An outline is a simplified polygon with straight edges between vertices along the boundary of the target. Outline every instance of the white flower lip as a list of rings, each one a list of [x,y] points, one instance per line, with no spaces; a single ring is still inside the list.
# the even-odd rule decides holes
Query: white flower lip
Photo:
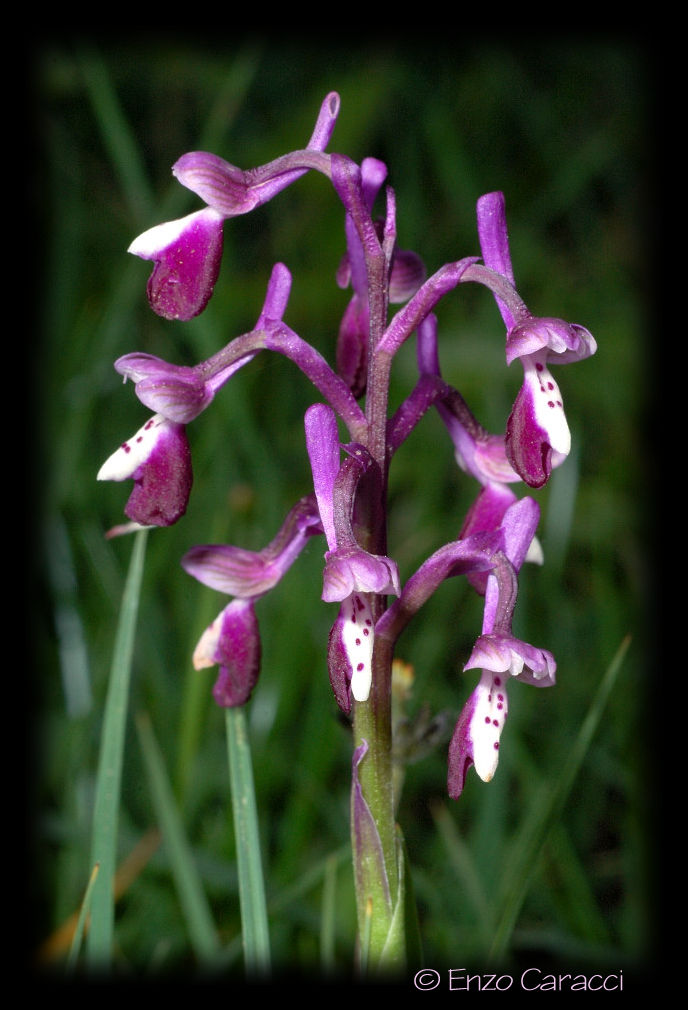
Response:
[[[483,782],[490,782],[496,772],[499,756],[499,742],[508,711],[506,692],[498,676],[495,680],[485,672],[476,690],[477,700],[471,721],[470,734],[473,746],[473,759],[476,772]]]
[[[554,451],[565,457],[569,454],[571,446],[571,436],[564,410],[561,394],[558,385],[545,365],[541,362],[537,362],[536,367],[528,371],[526,375],[531,391],[534,415],[537,423],[543,431],[547,432],[549,444]]]
[[[125,442],[103,463],[97,475],[97,480],[123,481],[131,477],[135,472],[148,458],[157,441],[160,434],[160,426],[166,423],[164,418],[157,413],[147,421],[132,438]]]
[[[132,241],[127,251],[144,259],[151,259],[158,255],[163,250],[174,243],[180,236],[188,225],[190,217],[195,215],[190,215],[183,218],[159,224],[145,231]]]
[[[215,656],[220,635],[221,627],[221,616],[210,624],[203,633],[194,651],[192,659],[193,665],[195,670],[199,670],[216,665],[216,661]]]
[[[204,208],[203,210],[194,212],[184,217],[156,225],[147,230],[134,239],[128,248],[128,252],[143,259],[152,260],[159,258],[165,250],[174,245],[188,229],[210,217],[222,220],[222,216],[211,208]]]
[[[356,701],[362,702],[368,699],[372,681],[372,658],[374,638],[372,615],[368,605],[364,598],[355,593],[346,601],[347,615],[342,628],[342,644],[349,660],[352,672],[351,683],[351,693]]]

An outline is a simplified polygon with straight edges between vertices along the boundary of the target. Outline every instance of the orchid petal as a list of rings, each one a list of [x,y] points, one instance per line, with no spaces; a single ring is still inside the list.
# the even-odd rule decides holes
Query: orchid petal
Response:
[[[556,318],[540,317],[528,317],[510,330],[507,335],[506,348],[507,365],[516,359],[534,355],[543,350],[547,350],[547,358],[557,364],[564,364],[582,360],[594,354],[597,347],[596,341],[587,329],[577,324],[572,324]]]
[[[221,668],[213,690],[214,700],[222,707],[233,707],[246,704],[257,682],[260,670],[261,648],[258,625],[252,600],[236,600],[229,603],[202,635],[194,652],[193,659],[194,666],[197,670],[216,665]]]
[[[222,218],[228,218],[250,212],[260,202],[257,193],[251,189],[249,174],[227,162],[219,156],[209,153],[196,151],[184,154],[173,166],[172,173],[179,182],[197,195]]]
[[[385,595],[392,594],[398,596],[401,592],[398,568],[394,561],[386,557],[372,555],[358,547],[345,547],[327,553],[322,598],[326,602],[342,601],[353,593],[372,593]]]
[[[316,498],[328,546],[333,551],[336,547],[336,541],[334,521],[333,490],[340,463],[340,450],[336,417],[332,408],[324,404],[313,404],[306,412],[304,421],[305,425],[306,443],[312,471]]]
[[[555,684],[556,663],[551,653],[546,650],[537,648],[510,635],[493,633],[481,635],[476,642],[470,657],[464,667],[464,671],[473,668],[490,671],[496,674],[503,673],[530,684],[545,687]]]
[[[523,358],[524,372],[524,381],[513,407],[507,423],[506,440],[506,454],[513,468],[529,486],[535,488],[543,486],[549,478],[552,468],[562,462],[570,452],[571,438],[559,389],[540,356]]]
[[[130,378],[135,382],[135,390],[139,400],[151,409],[172,421],[185,424],[191,421],[207,407],[213,398],[213,391],[203,380],[197,369],[170,364],[155,356],[141,353],[132,353],[117,359],[114,367],[125,379]]]
[[[337,618],[330,632],[328,651],[328,665],[331,685],[339,707],[348,714],[351,707],[351,696],[357,701],[366,701],[369,695],[372,679],[372,658],[375,635],[372,612],[365,596],[354,593],[343,601]]]
[[[495,774],[498,762],[500,740],[508,712],[508,701],[502,676],[484,672],[478,684],[467,701],[456,725],[449,749],[448,791],[451,798],[458,799],[464,787],[466,775],[470,766],[474,764],[477,775],[485,782],[489,782]]]
[[[203,584],[228,595],[243,598],[256,598],[266,593],[278,583],[299,555],[309,537],[322,532],[319,515],[312,496],[307,496],[299,501],[289,512],[277,535],[263,550],[256,552],[231,545],[199,545],[192,548],[182,558],[181,564],[185,571]]]
[[[158,225],[145,232],[131,243],[128,252],[147,260],[153,260],[155,265],[147,287],[149,303],[157,314],[167,319],[188,320],[202,312],[211,297],[219,272],[222,255],[223,239],[222,231],[223,217],[214,209],[206,208],[180,219]]]
[[[152,417],[130,440],[122,444],[100,468],[96,479],[120,481],[130,478],[136,483],[125,509],[128,518],[144,526],[170,526],[185,514],[192,483],[191,455],[184,425],[176,424],[157,414]]]
[[[513,285],[514,276],[510,252],[506,219],[504,194],[498,191],[483,195],[478,199],[476,208],[479,239],[485,265],[503,276]],[[514,320],[512,314],[504,302],[497,298],[497,303],[507,328],[512,327]]]
[[[420,257],[412,251],[406,250],[395,250],[392,259],[389,286],[389,299],[391,304],[397,304],[405,302],[415,294],[425,280],[427,275],[425,265]]]

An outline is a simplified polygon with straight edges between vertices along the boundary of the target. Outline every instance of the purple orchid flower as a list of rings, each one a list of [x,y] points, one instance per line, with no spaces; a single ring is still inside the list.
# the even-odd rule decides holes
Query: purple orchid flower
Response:
[[[171,526],[183,516],[187,507],[193,480],[191,456],[185,425],[155,414],[131,439],[125,442],[107,459],[98,472],[97,479],[120,481],[133,478],[134,488],[124,509],[126,516],[139,526]]]
[[[514,470],[507,458],[504,437],[488,433],[471,413],[461,395],[454,389],[438,382],[441,378],[437,344],[437,317],[431,312],[418,327],[417,340],[417,357],[422,389],[423,379],[434,393],[433,401],[454,445],[455,458],[460,468],[485,486],[491,483],[504,484],[518,482],[521,478]]]
[[[199,669],[217,665],[220,671],[212,692],[215,700],[221,707],[232,707],[246,704],[257,682],[260,669],[261,648],[255,602],[279,582],[300,554],[310,536],[323,532],[314,496],[307,496],[299,501],[290,511],[275,538],[259,553],[228,545],[200,545],[188,550],[181,563],[186,572],[207,586],[234,597],[204,632],[197,645],[193,657],[194,668]]]
[[[261,658],[261,644],[258,623],[253,599],[238,599],[231,601],[203,633],[193,654],[193,666],[197,670],[218,665],[219,672],[212,690],[213,699],[222,708],[242,706],[249,700],[259,678]]]
[[[176,366],[150,354],[134,353],[123,356],[115,362],[115,369],[127,379],[133,379],[138,400],[156,412],[131,439],[121,445],[101,467],[96,479],[120,481],[131,478],[135,485],[124,512],[137,526],[120,526],[111,531],[111,536],[129,532],[139,526],[170,526],[185,514],[193,480],[191,457],[185,426],[209,406],[217,392],[235,372],[253,358],[262,346],[258,336],[252,344],[238,338],[220,353],[194,367]],[[260,335],[266,326],[280,321],[287,305],[292,277],[282,264],[277,264],[270,278],[262,311],[256,324],[256,330]]]
[[[517,501],[517,496],[508,485],[522,480],[506,458],[505,437],[488,433],[478,422],[457,390],[447,385],[441,378],[437,345],[437,317],[431,312],[419,325],[417,333],[417,357],[420,377],[416,387],[391,420],[388,431],[390,445],[394,450],[430,405],[436,408],[452,440],[456,460],[461,469],[480,483],[481,489],[467,515],[459,535],[459,541],[479,532],[499,529],[507,509]],[[485,594],[487,575],[485,569],[466,572],[469,581],[481,595]],[[535,537],[525,560],[542,563],[542,552]]]
[[[182,156],[171,169],[179,182],[202,198],[208,204],[205,208],[180,219],[155,226],[138,236],[130,245],[128,252],[155,263],[147,287],[149,304],[157,314],[167,319],[188,320],[200,314],[208,304],[219,274],[223,247],[223,223],[228,218],[247,213],[272,198],[311,168],[327,172],[327,163],[318,158],[329,142],[339,113],[339,96],[333,92],[324,99],[313,133],[305,151],[286,155],[267,165],[246,171],[237,168],[216,155],[204,152],[191,152]]]
[[[211,206],[182,218],[152,227],[137,237],[129,246],[127,251],[143,259],[154,261],[154,268],[147,284],[147,295],[150,306],[157,315],[167,319],[189,320],[202,312],[210,299],[219,274],[223,249],[223,216]]]
[[[528,485],[535,488],[543,486],[549,478],[552,468],[562,463],[569,453],[571,441],[560,391],[549,370],[549,364],[563,364],[584,359],[595,353],[597,344],[589,331],[582,326],[557,319],[534,317],[526,310],[516,315],[504,300],[495,296],[507,329],[506,354],[507,364],[520,357],[524,368],[524,382],[515,402],[507,424],[506,437],[506,454],[511,465]],[[485,265],[500,274],[513,285],[514,281],[506,224],[504,196],[500,191],[481,196],[477,205],[478,231]]]
[[[205,380],[200,366],[195,367],[179,366],[167,362],[153,355],[142,353],[130,353],[116,360],[114,368],[126,379],[131,379],[135,384],[136,395],[143,404],[176,423],[187,424],[198,416],[212,401],[214,394],[213,384]]]
[[[550,652],[534,647],[514,637],[511,630],[511,621],[517,595],[517,574],[532,547],[539,516],[539,508],[533,499],[525,498],[506,508],[498,526],[504,538],[503,550],[496,552],[493,566],[487,578],[482,632],[463,670],[477,668],[481,670],[480,681],[465,704],[454,731],[449,750],[448,790],[451,797],[457,800],[463,790],[468,769],[472,764],[480,778],[488,783],[494,775],[498,763],[500,739],[508,712],[507,683],[510,677],[542,688],[554,684],[556,664]]]
[[[580,360],[593,354],[596,349],[596,344],[591,334],[582,327],[555,319],[530,319],[517,324],[509,333],[507,340],[507,363],[520,357],[524,370],[524,382],[518,395],[507,423],[506,436],[506,449],[509,461],[530,487],[540,487],[546,483],[553,468],[561,464],[570,452],[571,438],[564,411],[561,393],[548,368],[549,360],[557,364]]]
[[[369,462],[361,446],[349,446],[351,454],[341,465],[337,423],[334,412],[326,404],[314,404],[305,414],[306,443],[313,475],[315,493],[328,548],[325,557],[322,600],[341,603],[339,614],[330,634],[328,655],[331,686],[339,706],[346,712],[350,712],[352,696],[357,701],[367,700],[371,686],[374,639],[374,622],[369,595],[400,594],[398,567],[391,558],[370,554],[357,543],[351,523],[357,482]]]

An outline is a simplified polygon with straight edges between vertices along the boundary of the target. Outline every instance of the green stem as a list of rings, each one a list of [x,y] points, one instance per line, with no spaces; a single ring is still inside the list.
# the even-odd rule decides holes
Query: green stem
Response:
[[[244,707],[226,708],[226,722],[229,768],[235,835],[242,927],[242,937],[246,970],[249,975],[267,975],[270,970],[270,948],[257,812],[251,756]]]
[[[352,814],[352,837],[361,969],[373,972],[403,966],[406,954],[404,929],[400,927],[399,911],[403,892],[403,867],[399,865],[392,754],[392,670],[393,648],[388,639],[375,641],[372,662],[372,682],[369,698],[364,702],[354,701],[354,752],[360,755],[364,742],[367,748],[354,771]],[[356,534],[360,545],[375,554],[387,554],[387,479],[388,457],[387,432],[388,394],[392,356],[379,349],[387,324],[389,275],[395,232],[393,200],[388,193],[388,214],[383,245],[379,243],[361,191],[350,194],[358,203],[349,207],[365,255],[369,314],[369,350],[366,401],[366,447],[378,466],[378,480],[369,483],[358,502],[360,527]],[[384,596],[370,596],[374,622],[382,616],[386,602]]]
[[[356,894],[359,938],[366,941],[365,961],[371,971],[402,964],[405,958],[403,933],[391,937],[397,897],[399,874],[395,812],[394,781],[391,752],[391,651],[386,642],[376,645],[373,660],[373,677],[370,697],[366,702],[354,702],[354,732],[356,749],[365,741],[367,750],[356,772],[361,791],[376,830],[372,835],[368,832],[357,832],[355,820],[352,824],[352,843],[355,867]]]

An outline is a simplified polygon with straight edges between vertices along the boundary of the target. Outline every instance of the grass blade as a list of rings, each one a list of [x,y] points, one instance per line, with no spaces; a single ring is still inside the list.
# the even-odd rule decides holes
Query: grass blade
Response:
[[[251,975],[270,973],[270,949],[259,834],[250,747],[244,708],[226,708],[226,723],[229,767],[237,860],[244,955],[247,973]]]
[[[174,795],[165,768],[163,758],[148,717],[142,715],[137,718],[137,728],[157,817],[171,862],[172,871],[180,901],[183,908],[191,945],[199,962],[206,965],[216,964],[218,960],[219,942],[207,900],[177,808]]]
[[[66,966],[66,970],[68,974],[74,970],[79,954],[84,933],[90,910],[92,890],[98,875],[99,868],[96,863],[92,870],[82,904],[79,911],[70,948]]]
[[[114,930],[114,880],[116,864],[120,793],[133,647],[139,606],[140,590],[144,566],[147,531],[142,529],[135,536],[133,551],[124,592],[115,642],[106,702],[95,794],[91,866],[99,865],[99,871],[93,887],[91,899],[91,920],[87,943],[87,957],[90,968],[108,968],[111,960]]]

